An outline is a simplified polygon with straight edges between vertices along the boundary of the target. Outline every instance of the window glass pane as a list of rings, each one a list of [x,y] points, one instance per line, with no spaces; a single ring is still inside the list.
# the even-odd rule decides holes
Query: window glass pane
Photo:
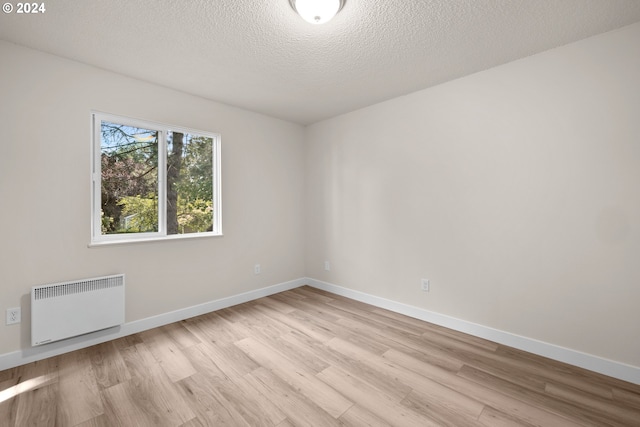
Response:
[[[101,120],[101,229],[103,234],[158,232],[158,131],[133,127]]]
[[[213,138],[189,133],[169,132],[167,139],[167,234],[182,234],[212,231],[213,227]]]

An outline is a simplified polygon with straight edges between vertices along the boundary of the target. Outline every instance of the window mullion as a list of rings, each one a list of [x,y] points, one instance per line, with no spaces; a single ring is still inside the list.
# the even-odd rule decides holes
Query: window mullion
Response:
[[[159,131],[158,145],[158,222],[159,232],[162,236],[167,234],[167,175],[167,131],[164,130]]]

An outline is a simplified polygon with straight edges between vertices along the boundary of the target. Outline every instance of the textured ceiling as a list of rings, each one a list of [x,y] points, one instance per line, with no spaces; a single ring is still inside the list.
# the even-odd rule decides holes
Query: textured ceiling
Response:
[[[45,14],[34,15],[0,14],[0,38],[12,42],[218,101],[303,124],[308,124],[384,100],[415,91],[584,38],[640,21],[640,0],[348,0],[343,10],[329,23],[318,26],[308,24],[295,14],[286,0],[47,0]]]

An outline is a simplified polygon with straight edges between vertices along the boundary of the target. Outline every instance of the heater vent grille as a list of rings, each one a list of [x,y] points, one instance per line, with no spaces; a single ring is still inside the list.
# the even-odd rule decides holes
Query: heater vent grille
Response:
[[[89,292],[116,287],[124,285],[124,275],[117,275],[115,276],[111,276],[63,283],[59,284],[36,287],[34,289],[34,300],[40,300],[50,298],[62,297],[71,294],[76,294],[85,292]]]

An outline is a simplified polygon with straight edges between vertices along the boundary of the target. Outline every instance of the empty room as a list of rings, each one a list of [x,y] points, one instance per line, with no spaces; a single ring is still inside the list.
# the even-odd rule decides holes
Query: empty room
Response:
[[[189,0],[47,0],[28,4],[7,0],[0,15],[0,138],[0,426],[640,426],[640,2],[633,0]]]

